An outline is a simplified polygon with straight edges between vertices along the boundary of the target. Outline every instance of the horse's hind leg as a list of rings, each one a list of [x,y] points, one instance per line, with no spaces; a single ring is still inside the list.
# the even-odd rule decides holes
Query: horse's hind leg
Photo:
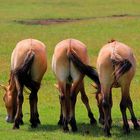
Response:
[[[123,122],[123,127],[124,131],[126,134],[130,133],[130,130],[129,125],[127,120],[126,109],[129,105],[130,104],[129,89],[128,88],[130,87],[124,86],[122,87],[121,88],[122,94],[122,98],[120,104],[120,109],[122,114]]]
[[[34,110],[36,118],[37,124],[40,124],[41,123],[39,118],[38,107],[37,109],[38,98],[37,94],[36,94],[34,102]]]
[[[139,130],[140,128],[139,123],[138,125],[137,119],[133,110],[133,104],[131,99],[129,95],[128,100],[128,108],[130,112],[131,116],[131,119],[134,126],[134,129]]]
[[[60,98],[60,103],[61,111],[60,109],[61,113],[60,111],[60,117],[63,117],[61,118],[60,118],[61,124],[62,122],[64,132],[65,132],[69,131],[68,124],[68,109],[67,111],[69,104],[70,103],[65,101],[67,100],[68,102],[68,97],[66,97],[70,95],[66,95],[66,84],[64,80],[63,82],[61,81],[58,82],[60,90],[60,95],[59,100]]]
[[[110,106],[112,109],[113,104],[112,97],[112,90],[110,88],[109,100]],[[110,118],[109,123],[111,128],[112,122],[111,111],[110,113]],[[111,109],[110,108],[110,110],[111,110]]]
[[[71,112],[70,119],[71,117],[70,124],[72,128],[73,133],[74,132],[77,131],[77,128],[75,116],[75,106],[77,98],[77,95],[80,89],[79,90],[80,87],[78,86],[80,86],[83,79],[83,78],[84,77],[79,75],[79,78],[75,78],[73,74],[72,78],[73,76],[73,83],[71,87],[70,93],[71,95],[70,94],[71,98],[71,109],[70,107]]]
[[[29,97],[30,107],[30,113],[31,111],[30,115],[31,114],[30,119],[31,125],[32,123],[31,127],[37,127],[38,124],[40,124],[39,116],[38,112],[37,105],[38,100],[37,93],[39,89],[40,88],[35,88],[31,90],[31,93]]]
[[[90,107],[88,98],[85,92],[84,84],[82,80],[80,89],[82,102],[84,103],[88,112],[88,116],[90,119],[90,123],[92,124],[96,124],[96,119],[94,117]]]
[[[77,98],[77,94],[76,91],[71,100],[71,115],[70,124],[72,128],[73,133],[74,132],[77,131],[77,128],[75,116],[75,106]]]

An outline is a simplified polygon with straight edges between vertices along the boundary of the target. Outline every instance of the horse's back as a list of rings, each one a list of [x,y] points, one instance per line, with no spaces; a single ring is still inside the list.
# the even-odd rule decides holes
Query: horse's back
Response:
[[[31,72],[32,80],[40,82],[47,68],[47,58],[45,46],[41,41],[33,39],[26,39],[24,40],[23,40],[17,43],[16,47],[15,48],[12,53],[11,60],[11,69],[12,71],[18,69],[16,68],[20,68],[20,67],[24,61],[25,58],[28,52],[31,51],[35,53],[35,55],[33,63],[31,67]]]
[[[86,46],[81,42],[75,39],[68,39],[64,40],[58,43],[55,48],[52,61],[52,68],[55,74],[58,79],[58,80],[62,80],[62,81],[66,80],[66,79],[69,75],[73,77],[74,79],[78,79],[81,74],[73,64],[72,61],[69,60],[68,54],[70,49],[73,49],[78,56],[82,61],[83,63],[88,64],[88,58]]]

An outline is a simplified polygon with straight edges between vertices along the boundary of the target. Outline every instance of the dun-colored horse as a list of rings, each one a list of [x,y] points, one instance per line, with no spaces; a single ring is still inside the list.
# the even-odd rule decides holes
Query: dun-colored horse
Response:
[[[93,68],[88,65],[89,63],[89,59],[87,54],[87,50],[84,44],[81,42],[77,40],[73,39],[66,39],[57,44],[55,48],[52,60],[52,68],[55,75],[57,79],[58,83],[57,87],[60,93],[60,98],[61,112],[60,117],[59,124],[63,124],[63,128],[64,132],[69,130],[68,125],[69,122],[72,128],[72,131],[77,131],[77,129],[75,117],[75,108],[76,98],[79,91],[81,92],[81,98],[87,109],[88,113],[88,115],[92,124],[96,123],[96,122],[95,118],[94,118],[89,105],[88,97],[86,96],[83,79],[85,75],[89,76],[91,78],[95,81],[97,85],[100,85],[97,73],[94,68]]]
[[[104,124],[104,129],[105,135],[109,136],[111,135],[110,131],[112,120],[111,116],[112,100],[112,95],[111,91],[114,86],[115,88],[120,87],[121,89],[122,98],[120,104],[120,109],[122,114],[123,122],[123,128],[126,133],[129,133],[130,131],[129,125],[127,120],[126,109],[128,108],[131,114],[131,119],[135,129],[139,129],[139,125],[135,116],[133,109],[132,102],[130,96],[130,87],[131,81],[135,73],[136,65],[135,58],[133,54],[131,49],[126,45],[122,43],[113,40],[107,44],[100,50],[99,55],[97,61],[97,69],[101,86],[101,95],[99,92],[96,97],[97,98],[100,115],[99,120],[100,123]]]
[[[23,117],[22,110],[22,106],[24,98],[23,95],[23,89],[25,85],[31,92],[30,97],[29,95],[30,109],[31,114],[30,119],[31,125],[32,127],[36,127],[39,122],[40,124],[39,116],[37,108],[37,102],[38,100],[37,93],[40,87],[40,84],[43,76],[46,71],[47,67],[47,63],[45,45],[41,42],[37,40],[33,39],[26,39],[21,41],[16,45],[16,46],[12,53],[11,60],[11,67],[9,84],[10,85],[6,86],[1,85],[6,92],[3,99],[4,99],[5,104],[7,111],[7,119],[6,117],[7,122],[13,122],[14,120],[14,124],[13,128],[19,128],[19,124],[23,124],[22,117]]]

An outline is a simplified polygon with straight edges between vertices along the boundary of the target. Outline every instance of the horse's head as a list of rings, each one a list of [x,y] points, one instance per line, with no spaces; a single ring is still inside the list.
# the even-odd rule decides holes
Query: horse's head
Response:
[[[9,122],[13,122],[14,120],[14,119],[16,112],[16,96],[17,94],[15,89],[13,89],[9,84],[8,86],[0,85],[4,90],[5,92],[3,98],[5,104],[6,110],[7,108],[7,112],[6,121]]]
[[[97,103],[99,111],[99,123],[104,124],[104,115],[102,107],[102,103],[103,97],[101,93],[101,89],[100,85],[90,84],[98,91],[95,92],[96,96]]]

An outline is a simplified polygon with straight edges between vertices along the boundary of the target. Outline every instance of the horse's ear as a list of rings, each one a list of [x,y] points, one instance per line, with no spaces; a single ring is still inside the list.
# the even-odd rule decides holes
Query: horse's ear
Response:
[[[7,91],[7,87],[1,84],[0,83],[0,87],[6,91]]]
[[[58,84],[54,84],[54,85],[59,91],[59,88]]]

